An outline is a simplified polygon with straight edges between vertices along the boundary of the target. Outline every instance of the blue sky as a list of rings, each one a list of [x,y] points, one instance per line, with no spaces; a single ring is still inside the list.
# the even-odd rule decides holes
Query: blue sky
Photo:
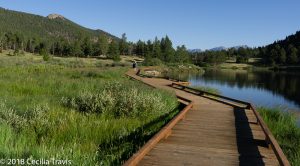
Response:
[[[228,47],[238,45],[260,46],[271,43],[275,40],[282,39],[286,36],[294,33],[300,29],[300,1],[294,0],[190,0],[0,0],[0,6],[4,8],[32,13],[45,16],[51,13],[58,13],[75,22],[86,27],[94,29],[101,29],[118,36],[125,32],[129,41],[145,40],[152,39],[156,36],[161,37],[167,34],[172,39],[175,46],[184,44],[189,48],[197,48],[206,49],[218,46],[224,46]]]

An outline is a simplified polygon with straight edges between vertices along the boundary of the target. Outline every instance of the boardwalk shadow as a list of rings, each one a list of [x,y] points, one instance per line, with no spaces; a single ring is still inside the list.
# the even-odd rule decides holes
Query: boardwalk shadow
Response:
[[[259,146],[267,146],[266,142],[263,140],[255,140],[251,129],[250,124],[246,115],[246,113],[244,109],[238,107],[234,107],[235,122],[236,132],[236,136],[238,151],[240,155],[239,156],[239,161],[241,166],[250,165],[248,166],[259,165],[265,165],[263,161],[263,157],[260,153],[258,147]]]

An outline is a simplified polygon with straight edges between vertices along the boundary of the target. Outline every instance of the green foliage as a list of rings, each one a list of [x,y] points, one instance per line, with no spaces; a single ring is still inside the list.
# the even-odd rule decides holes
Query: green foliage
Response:
[[[85,37],[82,43],[82,46],[81,46],[84,56],[87,57],[93,55],[93,53],[91,39],[87,37]]]
[[[117,43],[113,41],[110,43],[110,44],[108,52],[108,58],[110,58],[114,60],[114,61],[118,61],[122,60],[120,58],[119,47]]]
[[[50,55],[46,53],[47,54],[42,55],[43,57],[44,62],[45,61],[49,61],[51,58],[51,56]]]
[[[288,50],[289,55],[288,58],[288,62],[291,64],[296,64],[298,61],[298,54],[297,56],[298,52],[297,47],[296,49],[293,45],[289,45]]]
[[[104,114],[108,116],[112,116],[116,118],[126,117],[141,118],[151,117],[162,112],[164,109],[169,110],[165,107],[165,103],[159,102],[163,100],[163,95],[157,91],[155,91],[143,88],[137,88],[133,83],[122,84],[118,82],[113,82],[105,85],[100,91],[91,93],[89,92],[83,92],[77,97],[70,97],[62,98],[62,102],[65,106],[73,108],[81,112],[96,113]],[[164,102],[167,102],[167,98]],[[153,110],[159,108],[159,110]]]
[[[299,59],[300,55],[298,43],[300,42],[299,38],[300,34],[300,32],[296,32],[296,34],[288,36],[285,40],[283,40],[277,41],[272,44],[268,45],[264,47],[260,47],[257,49],[259,52],[259,56],[263,58],[265,64],[271,65],[273,66],[277,64],[280,65],[295,65],[300,63]]]
[[[258,51],[255,49],[241,47],[239,48],[231,48],[227,50],[216,51],[212,51],[208,50],[209,51],[200,52],[190,53],[190,55],[192,58],[192,62],[197,65],[201,66],[205,66],[218,65],[225,62],[225,61],[229,59],[234,59],[236,56],[237,61],[235,62],[240,63],[248,63],[248,59],[252,56],[253,57],[257,56],[258,52],[257,54]]]
[[[128,52],[128,47],[127,38],[125,32],[124,34],[123,32],[122,37],[119,43],[119,50],[122,55],[126,55]]]
[[[144,66],[159,66],[163,65],[163,63],[160,59],[156,58],[146,58],[143,63]]]
[[[39,54],[42,56],[44,61],[49,61],[51,58],[51,56],[50,56],[45,48],[41,49]]]
[[[65,18],[50,18],[38,16],[30,14],[2,9],[0,9],[0,50],[7,50],[11,49],[16,50],[22,50],[33,53],[40,53],[41,50],[45,51],[49,54],[60,56],[83,56],[87,57],[93,55],[99,55],[107,52],[107,44],[109,40],[119,40],[118,38],[100,30],[93,30],[85,28],[68,20]]]
[[[99,30],[93,30],[80,26],[65,18],[61,18],[49,19],[49,18],[31,14],[20,12],[3,9],[0,9],[0,32],[10,32],[14,34],[21,33],[24,38],[39,38],[43,40],[49,40],[54,41],[60,37],[62,37],[66,40],[73,41],[71,40],[79,39],[81,35],[91,37],[96,37],[103,34],[112,38],[117,40],[117,38],[103,31]],[[21,37],[17,37],[16,40],[23,38]]]
[[[108,51],[109,46],[107,37],[105,35],[101,35],[98,40],[97,46],[98,44],[99,48],[99,54],[106,55]]]
[[[170,40],[168,36],[166,36],[160,40],[156,37],[154,41],[149,40],[146,42],[144,42],[140,40],[136,43],[136,47],[135,52],[137,55],[145,57],[146,60],[144,64],[155,65],[156,62],[159,63],[157,60],[159,59],[161,62],[168,63],[185,63],[190,62],[190,57],[186,48],[184,45],[180,46],[175,50],[172,45],[172,41]]]
[[[276,109],[259,108],[258,110],[261,115],[268,126],[279,143],[284,152],[291,164],[296,166],[300,164],[300,129],[297,125],[296,121],[296,117],[290,113],[280,111]]]
[[[248,57],[238,56],[236,59],[236,63],[248,63]]]
[[[70,159],[74,165],[99,165],[105,161],[110,166],[116,159],[120,163],[130,157],[125,158],[119,155],[123,151],[130,155],[137,149],[126,145],[133,144],[132,139],[109,144],[114,140],[131,134],[144,127],[142,134],[136,134],[135,144],[141,145],[150,137],[138,137],[151,133],[155,133],[164,123],[154,128],[145,128],[144,125],[157,119],[160,123],[159,117],[174,110],[177,106],[177,100],[175,96],[167,92],[152,89],[138,82],[134,82],[123,76],[127,68],[116,68],[104,70],[100,68],[76,67],[77,68],[70,67],[66,64],[62,65],[53,64],[54,60],[50,62],[30,63],[19,66],[14,65],[1,67],[0,70],[0,136],[0,158],[50,158],[54,156],[57,158]],[[116,105],[103,105],[108,99],[112,99],[112,102]],[[113,150],[112,145],[115,147],[120,147],[122,151]],[[22,57],[7,57],[17,60],[28,56]],[[104,144],[108,144],[107,148],[98,148]],[[102,113],[96,110],[106,110],[110,112]],[[64,63],[69,63],[69,58],[66,58]],[[77,101],[72,104],[72,100]],[[120,108],[116,110],[113,108]]]
[[[164,61],[169,62],[174,62],[175,60],[175,56],[174,58],[175,51],[172,45],[172,41],[170,40],[168,36],[164,37],[166,38],[162,38],[161,43],[161,48],[162,54]]]
[[[190,62],[190,57],[188,52],[185,46],[183,44],[182,46],[178,46],[175,54],[175,59],[176,57],[175,61],[178,63],[186,63]]]

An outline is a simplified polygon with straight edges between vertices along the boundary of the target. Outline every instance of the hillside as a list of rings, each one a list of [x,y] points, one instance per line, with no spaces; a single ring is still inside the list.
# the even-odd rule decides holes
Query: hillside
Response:
[[[259,50],[259,54],[264,60],[266,64],[270,64],[273,65],[277,64],[284,65],[295,65],[300,63],[300,31],[299,31],[294,34],[289,36],[288,36],[283,40],[276,41],[272,44],[268,45],[267,46],[258,48]]]
[[[67,40],[71,40],[78,39],[82,37],[88,37],[92,39],[97,39],[99,35],[104,34],[110,38],[116,39],[118,38],[108,33],[101,30],[92,30],[81,26],[73,22],[62,16],[56,14],[52,14],[47,17],[15,11],[0,8],[0,34],[6,33],[8,32],[22,34],[23,38],[33,37],[43,39],[52,40],[61,37]],[[54,17],[58,15],[60,17]]]

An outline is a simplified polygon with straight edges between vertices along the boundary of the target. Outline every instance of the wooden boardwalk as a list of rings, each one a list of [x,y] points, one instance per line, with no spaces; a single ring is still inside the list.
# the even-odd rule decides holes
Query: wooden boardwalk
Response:
[[[193,108],[187,112],[184,119],[180,121],[173,127],[170,135],[165,139],[160,140],[138,163],[137,165],[194,165],[247,165],[251,166],[256,165],[270,165],[274,166],[280,164],[273,150],[266,142],[266,136],[261,127],[257,122],[257,119],[253,111],[233,106],[216,101],[178,89],[169,86],[173,83],[167,79],[147,78],[143,78],[136,75],[132,70],[127,73],[130,76],[156,88],[175,91],[176,95],[183,97],[193,102]],[[124,165],[136,165],[128,162]]]

